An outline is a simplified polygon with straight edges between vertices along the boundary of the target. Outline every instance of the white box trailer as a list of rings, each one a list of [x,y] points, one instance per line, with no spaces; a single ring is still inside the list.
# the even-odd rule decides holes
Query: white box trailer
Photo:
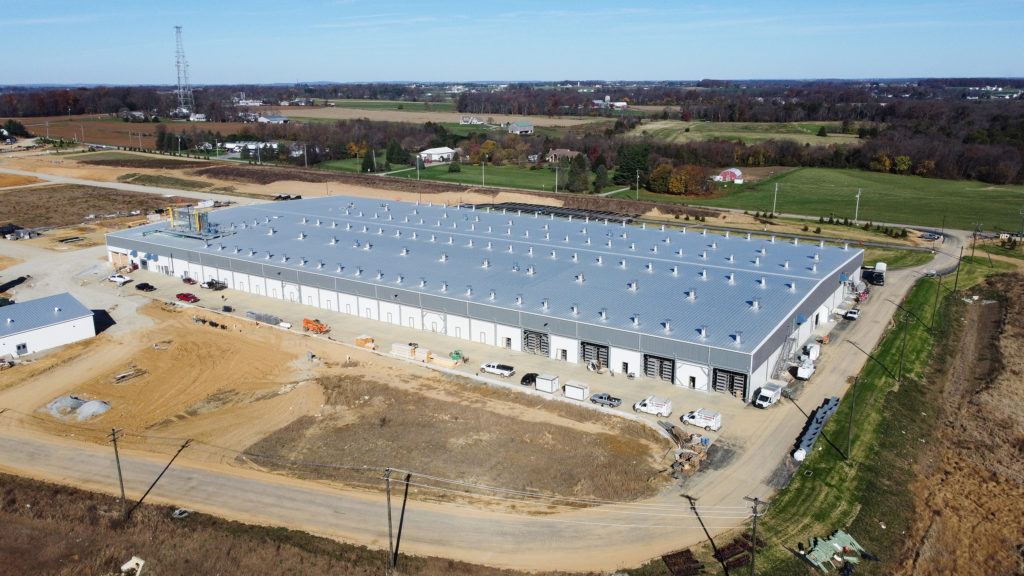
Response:
[[[568,398],[582,401],[588,399],[590,395],[590,390],[588,384],[570,380],[565,384],[564,395]]]
[[[559,380],[557,375],[545,374],[541,374],[537,376],[535,385],[537,390],[550,393],[555,393],[559,388]]]

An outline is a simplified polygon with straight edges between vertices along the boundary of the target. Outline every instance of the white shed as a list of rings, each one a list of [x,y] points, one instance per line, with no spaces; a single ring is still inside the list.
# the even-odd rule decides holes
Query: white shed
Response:
[[[545,374],[539,374],[536,379],[536,389],[543,392],[554,393],[559,389],[559,380],[557,375]]]
[[[590,396],[590,390],[588,384],[576,381],[569,380],[565,385],[565,397],[582,401],[588,399]]]
[[[425,150],[418,154],[424,163],[450,162],[453,158],[455,152],[456,151],[448,147],[442,147],[438,148],[433,148]]]
[[[13,304],[0,308],[0,357],[7,356],[16,357],[57,347],[96,336],[93,312],[83,305],[68,293],[64,293],[26,302]]]

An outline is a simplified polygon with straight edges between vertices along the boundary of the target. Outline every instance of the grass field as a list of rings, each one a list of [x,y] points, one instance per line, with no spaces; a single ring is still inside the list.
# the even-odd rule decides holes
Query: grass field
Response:
[[[646,136],[667,142],[678,143],[709,140],[720,140],[739,141],[749,145],[771,140],[792,140],[802,144],[818,145],[825,146],[836,143],[857,145],[860,141],[855,134],[832,133],[824,137],[816,135],[823,124],[829,131],[839,131],[839,123],[823,123],[817,124],[799,123],[687,122],[675,120],[660,120],[642,124],[626,135],[629,136]]]
[[[852,170],[805,168],[784,173],[757,184],[730,187],[729,191],[711,198],[675,197],[642,193],[641,197],[658,201],[675,201],[690,204],[759,211],[772,211],[775,185],[778,184],[777,213],[801,214],[815,217],[833,214],[837,217],[853,219],[857,205],[856,194],[861,191],[858,215],[859,221],[886,222],[937,228],[972,229],[980,222],[983,231],[1019,230],[1021,225],[1020,209],[1024,208],[1024,186],[996,186],[974,181],[953,181]]]
[[[439,112],[455,112],[455,102],[451,101],[437,102],[416,102],[400,101],[378,100],[360,100],[332,99],[328,101],[334,103],[336,107],[369,110],[390,110],[414,112],[434,111]]]
[[[463,165],[461,173],[448,173],[448,165],[441,165],[420,170],[419,175],[420,179],[471,185],[479,185],[483,183],[489,186],[517,188],[546,191],[554,191],[555,172],[547,169],[533,170],[510,165],[500,166],[487,165],[483,170],[480,165]],[[417,175],[416,169],[392,175],[396,177],[416,179]]]

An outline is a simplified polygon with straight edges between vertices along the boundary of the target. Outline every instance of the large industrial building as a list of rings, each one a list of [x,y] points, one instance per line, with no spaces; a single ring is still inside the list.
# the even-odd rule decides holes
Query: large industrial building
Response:
[[[863,259],[863,250],[779,238],[712,232],[697,227],[671,228],[520,212],[392,202],[338,196],[236,207],[214,211],[177,209],[172,220],[106,235],[110,262],[174,276],[221,280],[236,290],[547,357],[659,380],[687,388],[728,393],[749,402],[754,391],[785,367],[785,362],[819,323],[828,322],[851,289]]]

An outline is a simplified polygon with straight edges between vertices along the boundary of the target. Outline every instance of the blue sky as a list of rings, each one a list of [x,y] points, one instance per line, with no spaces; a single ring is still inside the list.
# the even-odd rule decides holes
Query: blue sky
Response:
[[[670,80],[779,78],[1024,77],[1020,32],[1024,27],[1024,0],[966,0],[941,2],[861,0],[846,1],[700,0],[655,1],[637,0],[571,2],[523,0],[512,2],[445,0],[426,2],[367,0],[222,0],[159,2],[143,0],[0,0],[0,35],[4,40],[0,84],[175,84],[175,25],[181,25],[192,84],[286,83],[310,81],[367,82],[373,81]]]

